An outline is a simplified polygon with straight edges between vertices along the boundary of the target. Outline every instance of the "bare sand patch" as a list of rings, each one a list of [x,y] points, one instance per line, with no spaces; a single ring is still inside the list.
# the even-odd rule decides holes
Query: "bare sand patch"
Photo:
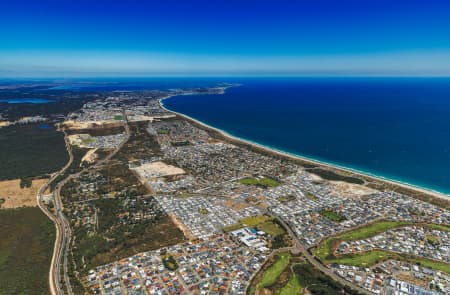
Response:
[[[81,161],[83,162],[92,163],[96,160],[98,155],[96,154],[97,148],[93,149],[90,149],[83,157]]]
[[[92,141],[96,141],[88,134],[72,134],[74,135],[69,135],[67,138],[70,144],[72,145],[76,145],[82,147],[82,148],[87,146],[83,143],[88,143]]]
[[[177,217],[174,213],[169,213],[168,215],[172,221],[183,233],[188,240],[195,240],[196,238],[191,232]]]
[[[323,180],[324,179],[320,177],[320,176],[313,173],[309,173],[307,174],[311,177],[312,181],[317,182],[322,182]]]
[[[1,206],[1,208],[15,208],[24,206],[31,207],[37,206],[36,195],[40,187],[48,181],[48,179],[37,179],[33,180],[30,188],[20,188],[20,179],[16,179],[14,180],[0,181],[0,198],[6,200]]]
[[[328,182],[333,188],[333,189],[341,195],[343,195],[351,197],[359,197],[371,194],[377,193],[380,192],[376,190],[365,186],[363,185],[355,184],[351,184],[346,182],[338,181],[330,181]]]
[[[8,121],[0,121],[0,128],[3,127],[9,126],[10,124],[10,122]]]
[[[62,125],[68,128],[73,130],[84,129],[103,128],[107,128],[123,126],[123,122],[115,120],[93,121],[80,121],[68,120],[64,122],[63,121]]]
[[[165,163],[161,161],[156,161],[158,162],[147,163],[135,168],[131,168],[138,173],[140,177],[146,180],[161,177],[185,174],[184,170],[178,167],[171,165]]]

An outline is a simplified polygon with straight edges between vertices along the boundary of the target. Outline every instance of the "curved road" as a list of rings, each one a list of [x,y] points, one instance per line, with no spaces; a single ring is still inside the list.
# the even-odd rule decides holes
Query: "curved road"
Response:
[[[353,290],[355,290],[363,294],[370,295],[375,294],[371,292],[348,281],[344,279],[336,274],[329,268],[325,266],[320,262],[306,249],[302,245],[298,239],[296,235],[288,225],[282,219],[275,215],[268,213],[271,217],[275,218],[285,227],[295,243],[294,248],[300,252],[308,261],[308,262],[321,271],[326,275],[336,281],[343,285],[348,287]]]
[[[126,137],[116,149],[106,157],[90,167],[85,168],[78,172],[67,177],[57,184],[53,193],[54,199],[54,213],[43,203],[43,194],[50,184],[53,181],[59,176],[63,174],[68,167],[73,163],[73,155],[65,132],[66,147],[69,154],[69,162],[59,171],[53,174],[47,183],[40,188],[37,194],[37,202],[40,209],[55,223],[56,231],[56,236],[49,274],[49,287],[51,295],[60,295],[65,293],[61,284],[61,280],[60,276],[61,272],[61,260],[63,257],[63,264],[64,281],[67,292],[69,295],[73,295],[68,274],[68,265],[67,256],[70,246],[70,242],[72,233],[69,222],[63,213],[63,205],[60,194],[62,187],[69,181],[89,169],[95,168],[110,160],[123,146],[128,141],[130,134],[127,118],[124,109],[123,112],[123,116],[125,120],[125,125],[124,123]]]

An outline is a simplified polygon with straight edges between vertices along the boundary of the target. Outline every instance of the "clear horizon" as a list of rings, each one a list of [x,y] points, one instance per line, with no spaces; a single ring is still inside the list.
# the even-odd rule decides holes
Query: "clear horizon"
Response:
[[[168,1],[161,3],[134,0],[126,3],[119,1],[68,1],[44,0],[39,2],[18,0],[11,3],[0,3],[0,33],[5,41],[0,44],[0,77],[31,78],[58,77],[136,77],[267,76],[450,76],[450,5],[447,1],[431,0],[426,5],[421,1],[340,1],[276,1],[261,1],[256,4],[232,1]]]

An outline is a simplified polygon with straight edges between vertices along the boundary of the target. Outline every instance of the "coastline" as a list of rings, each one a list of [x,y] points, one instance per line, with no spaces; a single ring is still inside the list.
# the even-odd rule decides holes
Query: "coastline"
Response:
[[[423,194],[429,197],[439,200],[437,203],[446,208],[450,208],[450,196],[440,192],[408,183],[392,179],[347,167],[314,159],[280,150],[276,148],[260,144],[231,134],[225,131],[207,124],[189,116],[169,109],[165,107],[163,101],[171,97],[180,95],[181,94],[170,94],[159,99],[159,104],[161,108],[169,112],[177,115],[184,119],[189,121],[202,128],[215,133],[226,140],[239,145],[242,145],[273,155],[298,162],[305,164],[321,167],[332,171],[336,171],[341,173],[350,174],[361,178],[365,181],[385,183],[395,187],[399,187],[416,193]],[[416,198],[423,200],[424,199],[416,196]],[[188,93],[183,95],[189,95],[194,93]]]

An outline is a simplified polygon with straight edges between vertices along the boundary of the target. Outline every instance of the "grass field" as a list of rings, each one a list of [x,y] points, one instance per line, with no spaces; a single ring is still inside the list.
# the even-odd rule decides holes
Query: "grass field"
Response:
[[[258,225],[267,221],[271,220],[272,219],[268,216],[264,215],[256,215],[258,216],[253,216],[245,218],[241,220],[240,221],[241,224],[251,227],[254,227]]]
[[[327,239],[318,245],[315,251],[315,255],[321,259],[322,261],[326,261],[331,254],[332,250],[332,246],[334,242],[339,241],[339,239],[332,237]]]
[[[269,267],[260,271],[250,285],[248,294],[262,294],[285,295],[301,295],[303,290],[307,290],[307,294],[332,294],[361,295],[356,291],[346,288],[326,275],[309,263],[301,256],[291,255],[288,253],[280,253],[271,261]]]
[[[279,182],[273,179],[267,177],[259,178],[247,177],[240,180],[238,181],[242,184],[247,185],[253,185],[262,187],[266,188],[279,186],[280,184]]]
[[[161,129],[157,131],[157,133],[162,135],[165,134],[169,134],[169,130],[167,129]]]
[[[442,224],[427,224],[427,226],[428,228],[442,231],[446,231],[449,232],[450,230],[450,225]]]
[[[325,240],[319,244],[315,252],[316,256],[318,256],[321,260],[325,261],[329,260],[329,256],[332,254],[331,252],[333,244],[339,241],[344,241],[359,240],[368,238],[376,235],[386,231],[387,230],[411,224],[407,222],[389,221],[381,221],[347,232],[335,237],[331,237]]]
[[[114,118],[114,120],[123,120],[123,116],[121,115],[115,115]]]
[[[257,229],[265,232],[273,237],[284,234],[285,233],[284,229],[277,224],[272,221],[268,221],[263,223],[262,223],[257,226]]]
[[[301,293],[302,289],[298,277],[298,275],[294,274],[293,274],[289,280],[287,284],[280,289],[275,292],[275,295],[297,295]]]
[[[410,222],[392,221],[381,221],[350,231],[339,236],[340,239],[345,240],[356,240],[365,239],[376,235],[391,229],[399,227],[406,226],[411,224]]]
[[[329,263],[336,263],[348,265],[357,266],[367,267],[386,260],[391,259],[399,260],[408,262],[413,264],[417,264],[437,270],[450,274],[450,265],[443,262],[439,262],[431,260],[424,258],[417,258],[406,255],[402,255],[395,253],[387,251],[379,250],[375,250],[367,252],[361,253],[341,256],[337,258],[326,261]]]
[[[53,247],[55,233],[53,223],[37,208],[28,207],[17,209],[4,209],[0,210],[0,294],[5,295],[13,294],[34,295],[48,294],[48,274]]]
[[[233,225],[223,227],[223,229],[222,230],[226,233],[239,229],[243,227],[243,225],[239,223],[235,224],[231,224]]]
[[[329,210],[323,210],[319,212],[321,213],[320,214],[325,217],[334,222],[340,222],[346,220],[346,217],[339,214],[333,211]]]
[[[280,275],[286,268],[289,264],[291,256],[289,253],[280,253],[282,254],[278,254],[277,259],[274,264],[267,269],[264,273],[257,287],[259,289],[266,288],[264,287],[269,287],[276,283],[278,278]]]

